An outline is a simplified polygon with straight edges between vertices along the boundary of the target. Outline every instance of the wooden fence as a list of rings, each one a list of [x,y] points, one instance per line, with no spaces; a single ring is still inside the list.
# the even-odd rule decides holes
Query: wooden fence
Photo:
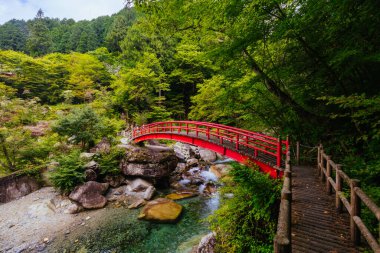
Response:
[[[276,235],[274,239],[274,253],[291,253],[291,204],[292,200],[291,179],[291,171],[290,154],[289,150],[286,155],[285,165],[284,180],[282,189],[281,194],[281,199],[277,230]]]
[[[374,252],[380,253],[380,248],[378,240],[371,233],[361,219],[361,203],[364,203],[373,214],[374,214],[378,221],[380,221],[380,209],[363,191],[360,187],[360,181],[358,180],[349,178],[343,171],[340,164],[337,164],[324,152],[322,144],[318,148],[318,155],[317,159],[318,167],[318,174],[320,177],[321,181],[325,183],[325,187],[327,194],[332,194],[334,191],[336,196],[335,204],[338,212],[343,212],[343,205],[350,215],[350,231],[351,239],[355,245],[360,245],[361,236],[364,237]],[[347,184],[349,190],[350,202],[343,191],[344,182]],[[379,238],[380,240],[380,233]]]

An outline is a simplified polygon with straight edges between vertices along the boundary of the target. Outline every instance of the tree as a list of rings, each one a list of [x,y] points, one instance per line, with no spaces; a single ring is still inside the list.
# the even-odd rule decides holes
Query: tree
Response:
[[[33,56],[39,56],[47,54],[49,52],[52,45],[52,41],[50,36],[48,27],[47,26],[43,17],[43,13],[41,9],[38,12],[36,17],[30,25],[30,34],[27,40],[27,49],[29,53]]]
[[[27,37],[28,35],[28,29],[25,21],[21,21],[13,19],[13,20],[6,22],[4,25],[0,26],[0,49],[6,50],[25,51]]]
[[[34,150],[38,150],[39,143],[35,145],[36,141],[31,136],[30,131],[24,128],[25,125],[37,122],[44,110],[38,103],[36,100],[23,100],[15,97],[16,90],[0,83],[0,165],[0,169],[7,172],[13,172],[20,169],[25,168],[31,163],[37,166],[39,159],[43,159],[47,156],[47,152],[35,152],[33,156],[29,156]]]
[[[74,142],[81,145],[82,149],[90,148],[96,139],[101,135],[103,127],[102,123],[99,117],[94,110],[88,107],[84,107],[86,108],[72,110],[72,112],[60,119],[58,121],[52,129],[60,135],[70,137],[74,137]]]
[[[136,18],[136,12],[132,9],[126,9],[117,15],[116,15],[110,28],[107,34],[105,39],[107,47],[111,52],[121,52],[120,42],[126,37],[127,31],[128,29],[132,24]]]
[[[136,113],[149,112],[155,106],[154,111],[161,114],[165,110],[163,93],[169,91],[169,85],[166,81],[166,76],[159,61],[154,54],[145,53],[143,58],[138,62],[134,68],[127,69],[122,72],[120,76],[112,85],[115,95],[114,100],[115,104],[119,106],[126,111],[128,115],[132,115]],[[152,112],[149,117],[154,118]]]

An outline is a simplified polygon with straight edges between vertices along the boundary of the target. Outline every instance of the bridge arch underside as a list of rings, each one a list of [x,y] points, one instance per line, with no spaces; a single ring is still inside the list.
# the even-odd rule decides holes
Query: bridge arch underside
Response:
[[[147,134],[137,137],[132,140],[136,143],[143,141],[155,139],[175,140],[181,142],[197,146],[214,151],[224,156],[226,156],[240,163],[248,166],[252,165],[252,162],[258,166],[262,172],[269,174],[273,178],[278,178],[283,176],[283,171],[274,168],[270,165],[263,162],[236,150],[210,141],[194,137],[172,133],[150,133],[152,134]]]

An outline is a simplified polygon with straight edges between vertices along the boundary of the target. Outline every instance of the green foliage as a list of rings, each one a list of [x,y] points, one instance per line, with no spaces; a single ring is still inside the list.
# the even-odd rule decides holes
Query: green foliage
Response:
[[[13,19],[0,26],[0,48],[4,50],[24,51],[22,50],[24,50],[28,33],[27,31],[28,29],[26,22],[22,20],[17,20]]]
[[[40,16],[35,18],[34,22],[31,23],[30,28],[30,35],[27,40],[26,45],[27,51],[33,56],[39,56],[44,55],[50,52],[50,47],[52,46],[52,42],[47,25],[43,17],[41,16]]]
[[[94,50],[99,47],[103,46],[107,46],[110,51],[118,51],[118,42],[124,39],[125,33],[128,27],[132,25],[136,18],[137,13],[134,8],[125,8],[118,13],[111,16],[102,16],[89,21],[79,21],[77,22],[72,19],[57,19],[45,17],[38,14],[35,19],[27,21],[13,19],[0,26],[0,49],[7,50],[13,50],[23,52],[27,52],[34,56],[39,56],[54,52],[67,53],[71,51],[82,52],[82,53]]]
[[[114,147],[112,147],[109,153],[103,153],[99,155],[101,156],[96,157],[96,161],[97,161],[100,167],[100,175],[102,176],[111,175],[115,175],[120,174],[120,169],[119,167],[120,161],[123,157],[125,153],[125,150],[120,148]]]
[[[278,210],[281,188],[281,184],[258,171],[235,163],[230,173],[231,178],[226,179],[226,186],[222,188],[222,194],[227,193],[231,193],[235,196],[230,199],[223,199],[221,206],[209,219],[211,225],[211,229],[217,233],[217,252],[273,252],[272,241],[276,231]]]
[[[83,161],[79,158],[80,154],[80,150],[74,150],[67,154],[63,155],[58,158],[57,161],[60,165],[52,171],[50,175],[50,178],[55,188],[59,189],[61,192],[68,193],[76,186],[84,182],[85,178],[84,170],[83,165]]]
[[[98,115],[89,106],[84,108],[78,108],[73,110],[72,112],[58,120],[58,121],[52,129],[56,132],[62,136],[66,136],[70,137],[74,136],[74,142],[78,144],[80,143],[83,149],[88,148],[97,138],[101,136],[104,126],[101,121]]]

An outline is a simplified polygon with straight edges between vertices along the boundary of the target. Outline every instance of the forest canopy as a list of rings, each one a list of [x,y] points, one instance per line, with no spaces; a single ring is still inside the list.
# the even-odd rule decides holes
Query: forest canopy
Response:
[[[310,146],[322,143],[350,164],[354,174],[360,170],[372,170],[369,181],[380,178],[380,169],[374,169],[379,162],[380,122],[379,86],[380,76],[380,16],[377,12],[380,6],[379,1],[371,0],[362,1],[344,0],[326,2],[317,0],[286,1],[270,0],[257,1],[223,0],[182,1],[178,0],[153,1],[135,0],[133,7],[129,6],[112,16],[105,16],[89,21],[59,20],[46,17],[40,12],[30,21],[12,20],[0,26],[0,80],[5,86],[15,90],[13,99],[37,99],[43,105],[55,106],[62,103],[75,105],[92,104],[97,108],[107,108],[110,117],[124,117],[128,122],[141,124],[165,119],[190,119],[216,122],[268,133],[277,136],[286,136]]]

